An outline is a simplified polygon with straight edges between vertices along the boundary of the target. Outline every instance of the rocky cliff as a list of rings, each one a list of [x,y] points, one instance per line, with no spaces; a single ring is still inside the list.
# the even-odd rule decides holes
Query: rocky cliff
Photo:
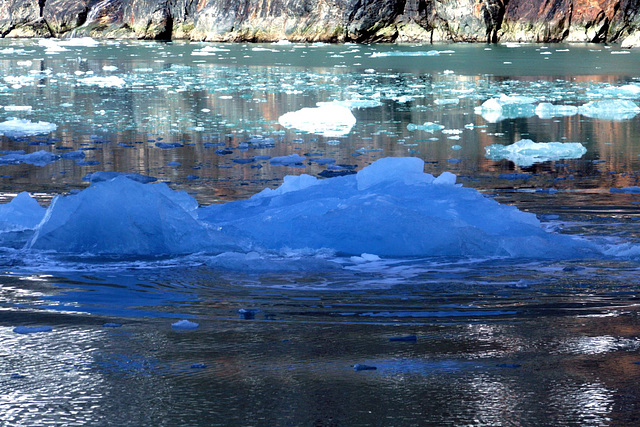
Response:
[[[618,42],[630,47],[640,44],[640,0],[334,0],[29,0],[3,0],[0,4],[0,37],[46,37],[89,36],[97,38],[127,38],[163,40],[180,39],[215,41],[272,41],[286,39],[294,41],[365,42],[400,42],[471,41],[484,42],[517,41],[554,42],[566,41],[587,42]]]

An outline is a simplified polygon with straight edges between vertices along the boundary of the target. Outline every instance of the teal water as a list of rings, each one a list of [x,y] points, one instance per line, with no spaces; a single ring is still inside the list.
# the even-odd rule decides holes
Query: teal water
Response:
[[[341,269],[294,268],[301,253],[277,259],[288,271],[223,268],[204,255],[128,260],[77,256],[62,258],[3,247],[0,284],[0,421],[11,425],[637,425],[639,372],[638,256],[560,260],[423,258],[382,260],[366,263],[329,254]],[[543,103],[579,107],[596,100],[640,101],[639,52],[598,45],[246,45],[183,43],[103,42],[93,45],[0,40],[0,123],[12,117],[57,125],[54,131],[36,135],[0,137],[1,151],[84,152],[83,159],[59,157],[45,164],[1,164],[0,191],[5,202],[21,191],[29,191],[45,206],[55,195],[86,188],[85,175],[97,171],[137,172],[193,194],[202,205],[246,198],[267,187],[278,187],[285,175],[336,173],[323,159],[334,159],[341,172],[358,170],[383,156],[417,156],[426,161],[426,173],[455,172],[462,183],[500,201],[537,214],[547,228],[622,248],[637,244],[638,194],[609,191],[638,185],[640,123],[638,113],[615,110],[596,117],[580,113],[547,117],[534,108]],[[349,101],[357,123],[343,136],[323,136],[283,127],[277,120],[286,113],[332,101]],[[510,145],[524,138],[539,142],[580,142],[587,152],[571,158],[538,159],[531,165],[487,157],[484,148],[494,144]],[[525,106],[481,113],[475,108],[501,95],[532,98]],[[295,167],[273,165],[268,158],[294,154],[308,159]],[[184,318],[199,324],[196,330],[175,330],[171,325]],[[43,332],[16,334],[18,326],[51,327]],[[354,370],[356,364],[374,366],[375,370]],[[415,341],[389,340],[415,335]],[[441,130],[420,125],[438,123]]]

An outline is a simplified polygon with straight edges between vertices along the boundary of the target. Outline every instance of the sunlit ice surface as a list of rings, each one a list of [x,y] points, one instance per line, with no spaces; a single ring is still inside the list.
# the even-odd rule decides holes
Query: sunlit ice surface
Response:
[[[283,425],[460,424],[633,425],[637,411],[637,201],[639,75],[637,52],[597,45],[244,45],[189,43],[2,41],[0,52],[1,189],[4,203],[26,190],[41,206],[22,196],[2,211],[2,273],[0,293],[1,415],[4,425],[70,424],[157,425]],[[388,187],[374,175],[360,186],[356,174],[378,158],[421,158],[423,172],[454,186],[448,171],[471,193],[432,187]],[[409,243],[436,241],[422,236],[410,203],[429,188],[441,190],[438,226],[432,228],[444,243],[455,230],[457,252],[384,253],[402,230]],[[475,217],[503,232],[509,211],[544,236],[555,236],[542,252],[527,244],[494,244],[503,251],[486,253],[486,240],[464,232]],[[94,211],[88,191],[123,179],[93,172],[130,172],[156,179],[155,183],[124,182]],[[72,232],[91,218],[111,218],[127,206],[131,229],[118,220],[101,235]],[[150,231],[177,222],[179,238],[139,251]],[[498,202],[494,216],[459,207],[469,194]],[[336,212],[358,206],[365,222],[345,214],[323,230],[319,207]],[[367,248],[340,243],[339,228],[376,236]],[[159,202],[171,218],[146,218],[144,208]],[[37,238],[60,220],[63,240]],[[578,252],[562,252],[557,239],[580,243]],[[206,235],[220,232],[226,238],[203,248]],[[418,176],[412,172],[395,178],[413,185]],[[315,248],[309,236],[332,236]],[[166,190],[143,191],[159,182],[168,184]],[[259,199],[248,199],[266,188],[273,189]],[[280,228],[262,228],[268,219]],[[56,212],[49,205],[59,195]],[[298,221],[287,230],[287,218]]]

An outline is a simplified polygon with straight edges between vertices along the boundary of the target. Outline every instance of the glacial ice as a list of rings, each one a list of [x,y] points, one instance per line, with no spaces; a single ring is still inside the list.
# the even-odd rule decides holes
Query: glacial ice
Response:
[[[58,125],[42,121],[36,122],[32,122],[26,119],[10,118],[10,119],[0,123],[0,134],[12,138],[16,138],[34,135],[47,134],[56,130]]]
[[[26,248],[48,250],[66,253],[112,254],[132,256],[193,253],[206,250],[213,251],[233,250],[238,248],[233,239],[207,227],[193,217],[197,201],[184,192],[171,190],[166,184],[142,184],[121,175],[110,180],[93,183],[90,187],[77,194],[55,197]]]
[[[445,172],[437,177],[424,172],[424,161],[417,158],[382,158],[355,174],[325,179],[304,175],[286,177],[280,188],[264,190],[248,199],[199,208],[197,201],[185,192],[172,190],[164,183],[141,183],[120,173],[106,180],[96,180],[86,189],[76,194],[55,197],[46,212],[26,195],[21,195],[9,204],[0,207],[0,221],[11,217],[20,227],[36,229],[24,250],[43,250],[69,254],[146,256],[208,253],[207,264],[215,268],[297,271],[310,265],[319,270],[339,268],[322,254],[334,253],[351,256],[356,264],[377,262],[379,257],[428,256],[498,256],[543,258],[570,257],[593,253],[592,245],[574,237],[550,233],[543,229],[535,215],[523,212],[512,206],[502,205],[473,189],[457,184],[455,174]],[[297,260],[300,256],[309,261],[302,267]]]
[[[321,103],[318,107],[312,108],[307,107],[302,109],[284,114],[278,120],[281,125],[286,128],[291,128],[309,133],[321,135],[327,137],[336,137],[348,135],[353,127],[356,123],[356,119],[349,108],[335,103]]]
[[[532,105],[538,101],[535,98],[523,96],[511,96],[502,94],[497,98],[492,98],[487,100],[480,106],[474,109],[475,113],[482,116],[487,122],[494,123],[507,119],[511,119],[521,117],[532,117],[535,113],[535,107]]]
[[[13,230],[34,229],[44,217],[46,209],[39,205],[37,201],[26,192],[21,192],[8,203],[0,205],[0,230],[4,231]]]
[[[597,119],[612,120],[618,121],[631,119],[640,113],[640,109],[636,103],[630,100],[618,99],[612,99],[610,100],[601,100],[589,102],[579,107],[578,112],[584,116]]]
[[[485,147],[485,157],[492,160],[500,160],[504,159],[509,160],[519,166],[530,166],[537,163],[553,160],[568,159],[577,159],[582,157],[587,151],[585,147],[580,143],[563,143],[559,142],[537,143],[529,139],[522,139],[510,145],[495,144]]]
[[[179,330],[193,330],[198,329],[199,325],[198,323],[187,320],[181,320],[176,322],[172,323],[172,329]]]

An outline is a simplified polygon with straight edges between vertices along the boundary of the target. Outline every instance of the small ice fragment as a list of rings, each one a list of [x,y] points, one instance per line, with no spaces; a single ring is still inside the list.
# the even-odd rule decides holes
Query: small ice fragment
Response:
[[[176,142],[157,142],[156,141],[155,146],[162,149],[170,149],[179,148],[183,147],[183,144]]]
[[[306,158],[297,154],[290,154],[292,155],[271,158],[270,162],[272,165],[285,166],[297,166],[302,165]]]
[[[181,320],[177,322],[176,322],[171,325],[173,329],[178,330],[194,330],[198,328],[200,324],[186,320]]]
[[[394,342],[416,342],[417,340],[417,336],[415,335],[410,335],[406,336],[398,337],[393,337],[389,338],[389,341]]]
[[[106,65],[102,67],[103,71],[105,71],[110,72],[115,71],[119,68],[116,66],[110,65]]]
[[[355,371],[373,370],[377,370],[377,367],[369,365],[363,364],[354,364],[353,367]]]
[[[13,332],[19,334],[28,334],[46,332],[50,332],[54,329],[50,326],[41,326],[37,327],[23,326],[18,326],[13,329]]]
[[[526,174],[518,173],[503,173],[505,174],[501,174],[497,177],[500,179],[513,180],[527,180],[531,178],[531,176]]]
[[[610,188],[610,193],[619,193],[636,194],[640,194],[640,187],[636,186],[629,186],[631,187],[615,188]]]
[[[11,153],[0,157],[0,165],[14,165],[24,163],[42,167],[52,163],[60,159],[60,156],[44,150],[39,151],[27,154],[22,154],[21,152]]]
[[[118,328],[123,326],[121,325],[123,324],[119,323],[108,322],[103,324],[103,327],[108,328]]]
[[[407,125],[407,130],[412,131],[420,130],[425,131],[431,133],[444,129],[444,126],[436,123],[430,122],[426,122],[422,125],[410,124]]]
[[[90,77],[84,78],[78,80],[82,85],[96,86],[106,88],[111,87],[115,87],[119,88],[125,86],[125,81],[121,78],[117,76],[109,76],[103,77],[99,76]]]
[[[208,366],[206,364],[202,363],[195,363],[191,365],[191,369],[204,369]]]
[[[382,259],[378,256],[373,254],[364,253],[359,256],[353,256],[350,258],[353,263],[360,264],[370,262],[374,262],[379,261]]]
[[[142,183],[149,183],[157,181],[157,178],[136,173],[114,172],[112,171],[99,171],[97,172],[89,173],[82,178],[83,181],[87,181],[93,183],[108,181],[120,176],[122,176],[134,181]]]
[[[4,110],[7,111],[30,111],[32,110],[32,106],[28,106],[10,105],[6,105],[8,106],[4,106]]]
[[[240,318],[246,320],[250,320],[255,319],[256,310],[246,309],[239,309],[238,312]]]

